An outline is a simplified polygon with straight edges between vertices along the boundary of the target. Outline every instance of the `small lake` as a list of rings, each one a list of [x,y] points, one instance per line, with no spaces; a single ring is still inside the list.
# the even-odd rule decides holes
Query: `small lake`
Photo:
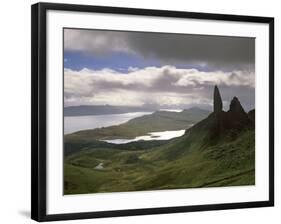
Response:
[[[64,134],[67,134],[82,130],[88,129],[92,129],[111,126],[114,125],[118,125],[128,121],[128,120],[145,115],[154,113],[152,112],[135,112],[134,113],[112,114],[106,115],[102,115],[80,116],[65,116],[64,119]]]
[[[145,141],[154,140],[168,140],[177,137],[179,137],[185,134],[185,130],[177,130],[175,131],[169,131],[155,132],[151,132],[146,135],[137,137],[132,139],[122,139],[104,140],[104,141],[109,143],[120,144],[125,144],[131,142],[139,141],[141,140]]]

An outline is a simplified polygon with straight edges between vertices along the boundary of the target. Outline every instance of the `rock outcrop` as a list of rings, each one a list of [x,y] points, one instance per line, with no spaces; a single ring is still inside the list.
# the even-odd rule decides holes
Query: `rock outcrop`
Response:
[[[255,109],[253,109],[248,112],[248,116],[251,122],[252,127],[255,127]]]
[[[223,107],[221,96],[219,90],[217,86],[215,86],[214,91],[214,111],[215,113],[218,112],[222,111],[222,107]]]
[[[219,87],[215,86],[214,91],[214,112],[210,114],[207,118],[199,122],[186,132],[190,134],[189,138],[199,133],[202,137],[202,144],[208,144],[210,145],[215,144],[222,139],[235,139],[243,130],[248,129],[253,127],[253,122],[250,117],[253,117],[252,112],[250,116],[246,113],[237,97],[233,98],[230,104],[230,107],[228,111],[223,111],[223,106],[220,93],[218,88]]]
[[[232,100],[230,104],[230,106],[229,111],[235,113],[243,114],[247,115],[246,114],[241,104],[240,103],[240,102],[236,96],[232,99]]]
[[[238,129],[243,129],[243,127],[248,126],[250,122],[250,119],[248,115],[244,110],[240,102],[237,97],[234,97],[231,102],[230,105],[229,111],[227,113],[229,118],[229,122],[231,122],[232,126]]]
[[[250,118],[250,120],[254,122],[255,120],[255,109],[252,109],[254,110],[250,110],[248,113],[248,117]]]

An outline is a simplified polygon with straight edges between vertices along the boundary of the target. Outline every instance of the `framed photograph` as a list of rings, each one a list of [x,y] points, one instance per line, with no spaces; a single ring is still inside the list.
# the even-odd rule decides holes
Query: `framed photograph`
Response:
[[[267,17],[216,14],[142,9],[44,3],[32,5],[32,220],[46,221],[183,212],[273,206],[274,198],[274,19]]]

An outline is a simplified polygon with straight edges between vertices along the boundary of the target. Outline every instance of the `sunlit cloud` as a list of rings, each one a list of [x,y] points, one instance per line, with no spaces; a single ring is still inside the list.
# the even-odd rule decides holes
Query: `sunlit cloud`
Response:
[[[212,100],[212,90],[214,85],[219,85],[223,94],[224,100],[228,101],[234,94],[239,96],[242,103],[253,106],[254,102],[254,97],[255,77],[253,72],[247,71],[239,71],[225,72],[221,71],[209,72],[205,72],[194,69],[179,69],[173,66],[161,66],[163,67],[129,68],[127,72],[122,72],[106,68],[98,70],[83,69],[79,71],[68,69],[64,70],[65,88],[64,86],[65,106],[76,105],[99,105],[103,104],[118,105],[140,105],[149,104],[168,105],[211,104]]]

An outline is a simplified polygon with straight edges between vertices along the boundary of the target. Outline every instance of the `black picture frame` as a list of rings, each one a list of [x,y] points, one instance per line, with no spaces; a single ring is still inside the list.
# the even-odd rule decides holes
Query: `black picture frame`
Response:
[[[82,5],[65,4],[43,3],[32,4],[31,25],[32,25],[31,38],[32,44],[31,51],[32,67],[31,65],[32,87],[31,92],[32,98],[31,113],[32,127],[32,152],[31,161],[32,159],[31,170],[32,177],[31,184],[31,218],[37,221],[44,221],[67,220],[108,217],[155,214],[215,210],[246,208],[274,206],[274,18],[268,17],[263,17],[219,14],[200,13],[177,11],[170,11],[130,8],[109,7]],[[46,138],[47,118],[46,109],[47,111],[46,98],[46,63],[46,14],[48,10],[57,10],[94,13],[104,13],[163,17],[186,18],[224,21],[247,22],[261,23],[269,25],[269,103],[269,192],[269,200],[265,201],[203,205],[189,206],[167,207],[138,209],[122,210],[92,212],[48,215],[46,212]]]

